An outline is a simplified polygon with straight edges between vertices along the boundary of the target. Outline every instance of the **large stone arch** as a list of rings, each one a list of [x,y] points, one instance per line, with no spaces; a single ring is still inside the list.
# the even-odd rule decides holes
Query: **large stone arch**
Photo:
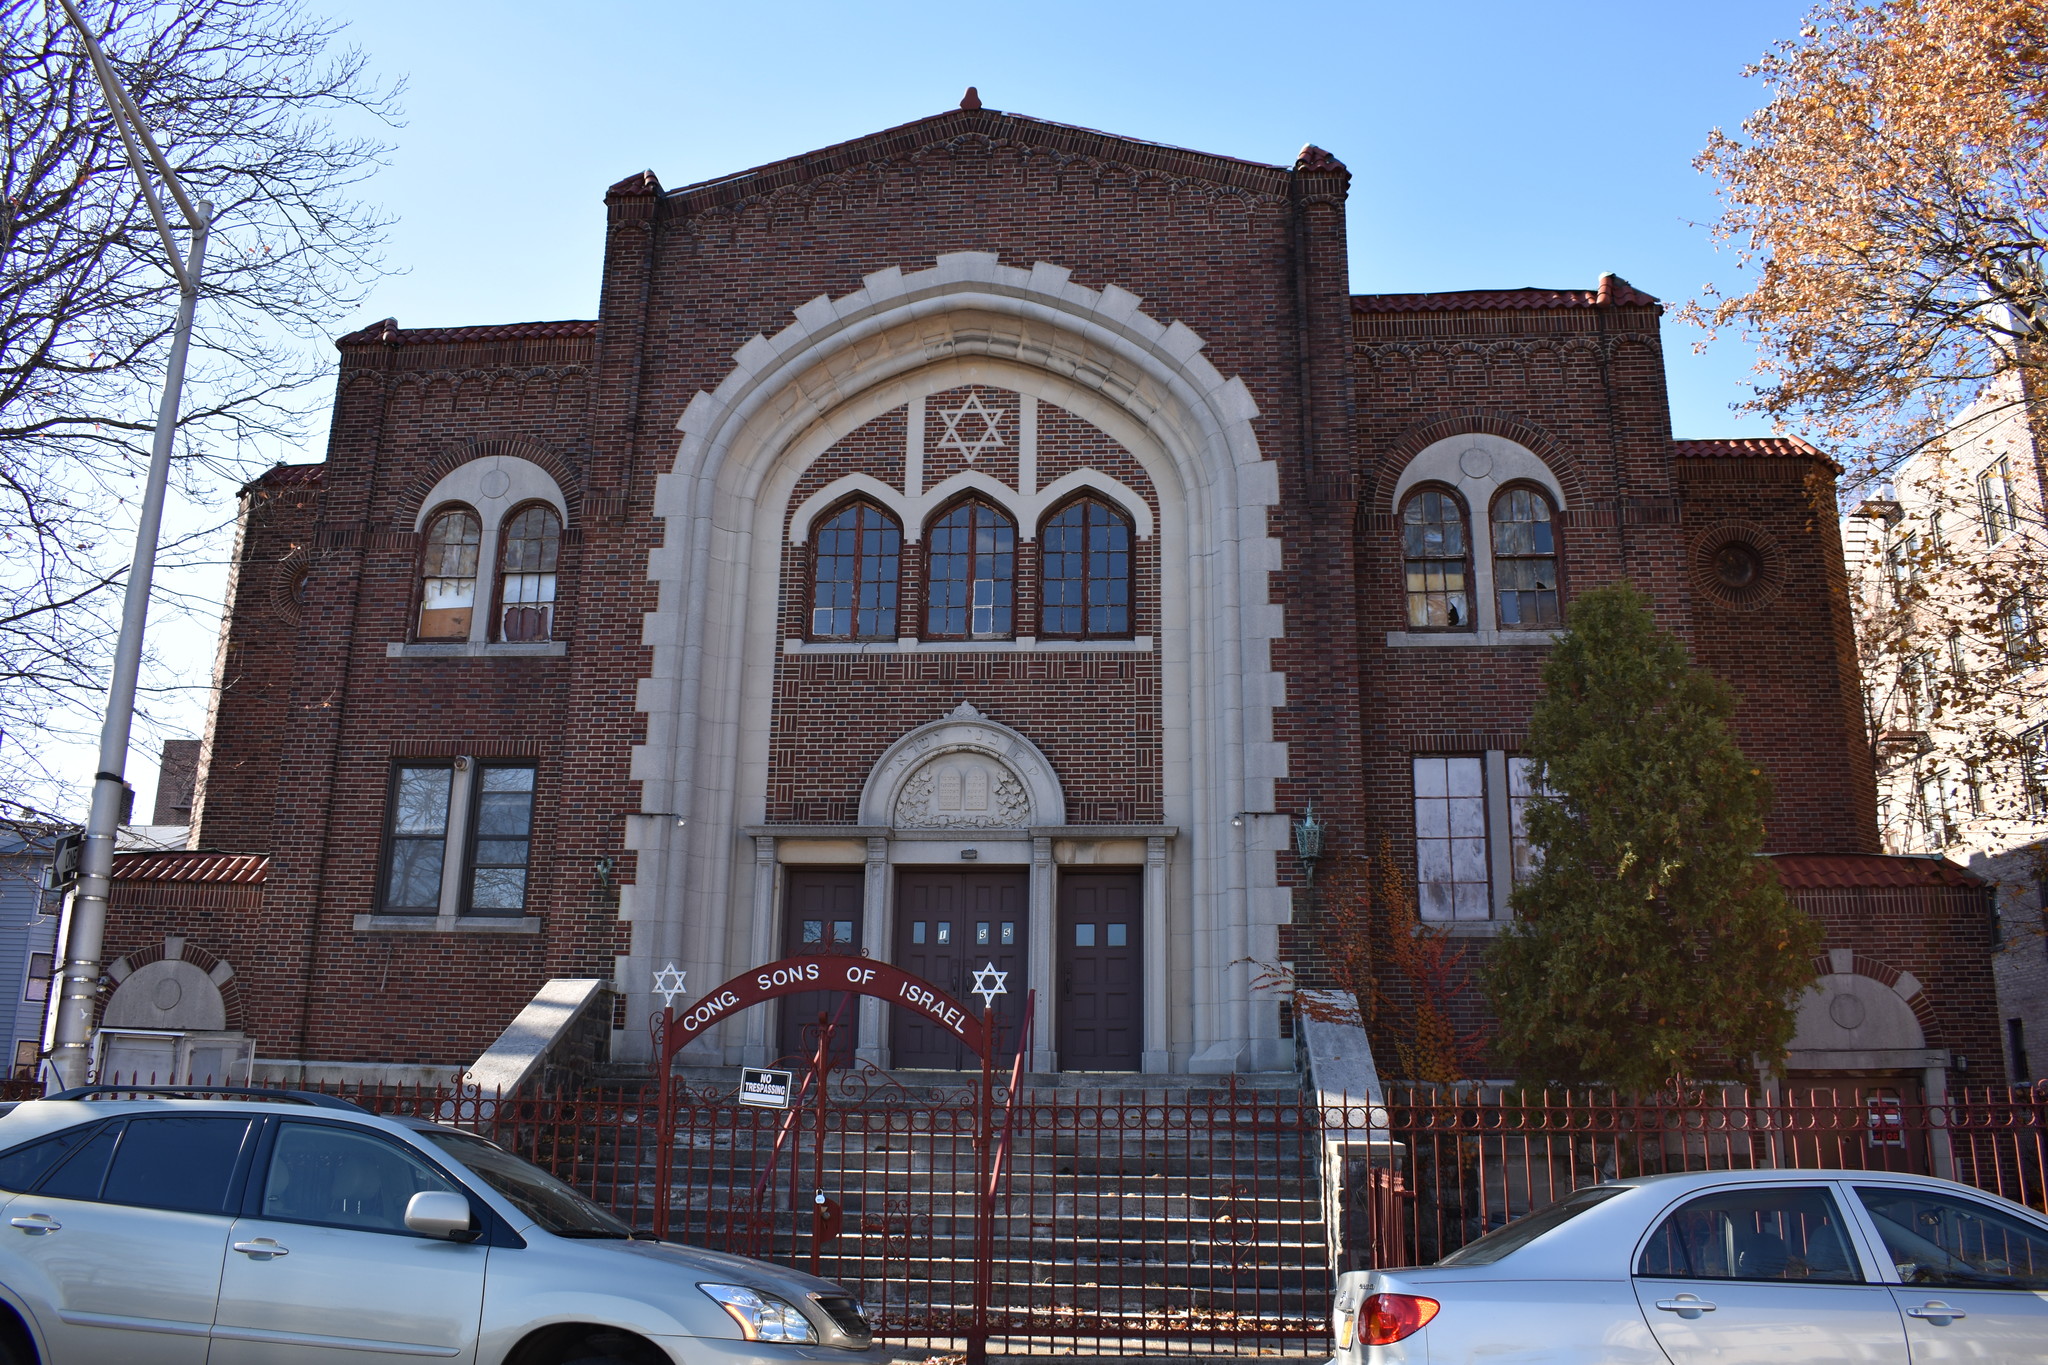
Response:
[[[757,816],[753,769],[765,760],[766,687],[777,647],[772,609],[787,500],[805,459],[918,388],[980,379],[1055,401],[1114,436],[1146,467],[1162,502],[1162,564],[1180,565],[1173,622],[1161,629],[1160,656],[1176,678],[1181,769],[1169,781],[1185,866],[1186,908],[1196,947],[1187,1051],[1196,1069],[1225,1070],[1279,1059],[1277,1029],[1255,1059],[1247,960],[1274,953],[1290,900],[1276,880],[1273,851],[1248,849],[1238,815],[1270,811],[1286,753],[1272,738],[1272,708],[1284,693],[1269,652],[1283,625],[1266,585],[1282,554],[1267,525],[1279,483],[1252,430],[1257,409],[1242,381],[1219,373],[1187,326],[1146,316],[1137,297],[1113,285],[1086,289],[1058,265],[1004,266],[991,252],[942,255],[928,271],[880,270],[849,296],[811,299],[780,334],[750,340],[715,391],[697,393],[680,420],[676,463],[658,482],[654,509],[667,531],[649,566],[661,596],[643,631],[654,660],[638,694],[648,738],[633,754],[645,812],[628,834],[640,868],[621,909],[635,930],[618,974],[636,1012],[647,1009],[650,970],[669,959],[717,980],[748,951],[733,922],[741,904],[738,828]]]

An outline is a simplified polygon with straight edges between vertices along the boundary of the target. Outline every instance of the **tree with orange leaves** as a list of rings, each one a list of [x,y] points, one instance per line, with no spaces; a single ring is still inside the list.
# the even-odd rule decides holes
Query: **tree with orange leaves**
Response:
[[[1748,408],[1784,423],[1798,422],[1833,449],[1853,453],[1865,471],[1880,471],[1945,433],[1952,417],[1994,381],[2019,370],[2038,380],[2048,312],[2042,261],[2048,246],[2048,10],[2034,0],[1827,0],[1800,31],[1748,70],[1767,84],[1771,100],[1734,135],[1716,129],[1695,165],[1720,180],[1724,212],[1714,234],[1739,249],[1741,267],[1753,272],[1747,292],[1697,301],[1685,313],[1708,328],[1742,330],[1761,344],[1760,383]],[[2015,387],[2011,402],[2038,405],[2034,382]]]

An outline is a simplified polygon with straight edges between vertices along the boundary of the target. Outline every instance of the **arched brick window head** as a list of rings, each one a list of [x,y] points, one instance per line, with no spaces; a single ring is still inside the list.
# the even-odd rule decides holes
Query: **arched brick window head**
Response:
[[[1121,514],[1097,499],[1085,498],[1067,505],[1046,522],[1041,533],[1041,635],[1055,637],[1112,637],[1130,634],[1131,611],[1130,524]]]
[[[1008,517],[985,503],[970,501],[957,505],[933,523],[927,537],[927,636],[942,638],[1003,638],[1011,635],[1013,626],[1015,527]]]
[[[481,527],[476,514],[459,508],[436,515],[428,527],[422,571],[423,585],[418,633],[420,639],[468,639],[475,602]]]
[[[554,509],[544,506],[530,506],[514,515],[506,524],[502,534],[500,639],[510,642],[545,641],[551,639],[552,609],[556,596],[561,523]]]
[[[1504,628],[1557,626],[1559,619],[1558,566],[1552,509],[1546,496],[1536,489],[1517,486],[1505,490],[1495,499],[1492,511],[1493,554],[1499,625]]]
[[[868,502],[850,503],[821,524],[813,537],[811,631],[812,638],[855,638],[894,639],[898,634],[898,602],[902,535],[897,521]]]
[[[1463,508],[1449,492],[1426,488],[1411,495],[1403,506],[1402,525],[1408,626],[1416,629],[1471,629],[1473,621],[1468,585],[1468,542]]]

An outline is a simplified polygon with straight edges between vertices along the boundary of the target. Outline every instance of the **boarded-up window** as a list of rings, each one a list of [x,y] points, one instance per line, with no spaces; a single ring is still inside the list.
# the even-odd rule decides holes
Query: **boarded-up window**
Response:
[[[481,526],[475,513],[457,509],[438,514],[429,525],[422,569],[423,584],[418,635],[421,639],[467,639],[470,633],[475,600]]]

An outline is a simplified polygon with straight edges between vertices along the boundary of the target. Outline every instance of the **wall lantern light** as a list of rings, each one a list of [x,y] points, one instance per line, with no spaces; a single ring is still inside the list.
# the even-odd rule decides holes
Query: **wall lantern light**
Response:
[[[1306,881],[1312,888],[1317,864],[1323,855],[1327,825],[1315,817],[1312,800],[1303,817],[1292,825],[1293,848],[1303,867]]]

